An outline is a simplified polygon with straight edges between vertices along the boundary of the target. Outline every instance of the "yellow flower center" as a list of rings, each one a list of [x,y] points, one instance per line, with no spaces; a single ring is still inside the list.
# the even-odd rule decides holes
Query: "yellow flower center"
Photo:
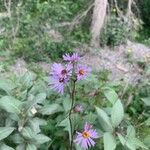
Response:
[[[85,130],[82,134],[83,137],[85,138],[89,138],[90,136],[91,135],[87,132]]]
[[[85,70],[81,69],[80,71],[79,69],[79,74],[82,75],[86,74],[85,73]]]

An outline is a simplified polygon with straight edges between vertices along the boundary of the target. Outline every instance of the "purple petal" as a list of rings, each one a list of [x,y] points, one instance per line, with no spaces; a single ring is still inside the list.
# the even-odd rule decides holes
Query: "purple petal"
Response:
[[[88,149],[87,139],[83,139],[81,145],[82,148],[87,149]]]
[[[78,80],[82,80],[82,79],[86,78],[91,71],[91,68],[87,67],[88,66],[78,65],[77,68],[76,75],[77,73],[77,78]]]
[[[71,62],[71,63],[76,62],[80,60],[80,56],[76,53],[75,53],[71,55],[67,54],[63,55],[63,59],[66,61]]]
[[[88,131],[92,138],[99,138],[97,134],[96,130],[91,129]]]
[[[95,142],[91,139],[93,138],[88,138],[89,143],[90,143],[89,147],[96,145],[95,144]]]

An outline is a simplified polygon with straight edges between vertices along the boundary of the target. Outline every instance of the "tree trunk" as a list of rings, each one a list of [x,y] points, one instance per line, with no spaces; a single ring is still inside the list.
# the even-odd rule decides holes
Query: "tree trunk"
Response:
[[[105,20],[107,7],[107,0],[95,0],[93,14],[92,18],[91,31],[91,37],[92,35],[91,41],[91,45],[95,47],[99,47],[100,45],[100,36],[101,30],[103,26]]]
[[[128,0],[128,5],[127,12],[126,16],[129,17],[130,17],[130,16],[132,13],[132,8],[131,10],[133,0]]]

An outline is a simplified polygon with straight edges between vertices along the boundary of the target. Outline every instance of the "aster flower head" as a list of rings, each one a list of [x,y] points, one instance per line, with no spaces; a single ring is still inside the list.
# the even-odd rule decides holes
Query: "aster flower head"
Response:
[[[99,138],[97,133],[96,130],[92,129],[92,125],[88,123],[85,123],[84,127],[84,131],[82,132],[77,132],[77,136],[75,140],[74,141],[75,143],[81,146],[81,148],[85,149],[85,150],[93,146],[95,146],[95,143],[93,139]]]
[[[65,85],[67,84],[69,80],[71,75],[72,75],[72,65],[68,65],[64,66],[62,64],[58,63],[54,63],[52,66],[51,70],[52,70],[50,74],[50,82],[51,82],[50,84],[52,88],[53,89],[59,93],[63,94]]]
[[[50,75],[51,74],[53,76],[60,77],[71,76],[72,72],[72,65],[69,64],[65,66],[59,63],[54,63],[52,66]]]
[[[51,77],[51,83],[50,84],[52,89],[59,93],[63,94],[64,93],[64,89],[68,81],[66,78],[55,78]]]
[[[80,60],[80,57],[78,53],[73,53],[72,55],[68,54],[63,55],[63,59],[68,62],[72,63],[76,62]]]
[[[90,72],[91,72],[91,68],[90,68],[86,66],[81,65],[77,65],[77,71],[76,72],[77,76],[77,80],[81,80],[87,77]]]

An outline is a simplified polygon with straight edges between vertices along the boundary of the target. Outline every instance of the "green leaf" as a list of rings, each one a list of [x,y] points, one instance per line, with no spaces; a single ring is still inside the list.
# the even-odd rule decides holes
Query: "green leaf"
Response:
[[[113,132],[113,128],[111,124],[110,119],[106,113],[104,113],[106,112],[101,109],[97,107],[96,106],[96,110],[98,115],[98,119],[100,124],[105,131],[109,132]]]
[[[131,150],[136,150],[136,145],[132,142],[130,138],[125,138],[120,134],[119,133],[117,134],[119,139],[123,146],[125,146]]]
[[[51,115],[55,113],[63,111],[62,107],[58,104],[50,104],[52,105],[47,105],[42,108],[41,109],[39,112],[44,115]]]
[[[18,133],[14,134],[9,138],[15,143],[18,144],[20,144],[24,142],[24,138]]]
[[[16,150],[25,150],[26,149],[26,145],[22,143],[20,144],[16,147]]]
[[[124,111],[123,106],[120,100],[117,100],[113,106],[111,114],[111,118],[113,126],[114,127],[116,127],[120,124],[124,117]]]
[[[36,146],[33,144],[27,144],[26,150],[37,150]]]
[[[39,143],[39,145],[47,142],[51,140],[50,138],[42,134],[37,134],[39,135],[36,135],[35,139],[37,143],[38,145]]]
[[[150,126],[150,116],[145,122],[146,125],[149,126]]]
[[[125,145],[126,141],[124,137],[120,134],[119,133],[117,134],[120,141],[123,146]]]
[[[136,133],[135,130],[135,128],[131,125],[127,127],[127,137],[129,137],[134,138]]]
[[[29,127],[26,127],[22,129],[21,134],[25,139],[29,140],[33,140],[36,136],[36,135],[33,130]]]
[[[42,103],[46,98],[46,93],[39,93],[41,94],[37,94],[35,98],[33,99],[35,99],[34,102],[37,103]]]
[[[94,123],[97,117],[98,116],[93,113],[91,111],[90,113],[84,116],[84,117],[85,122],[92,123],[90,124]]]
[[[141,148],[149,150],[147,149],[149,148],[145,146],[145,144],[138,139],[136,138],[131,138],[132,143],[136,145],[138,149],[140,147]]]
[[[37,133],[41,132],[40,126],[46,125],[48,123],[44,120],[39,118],[34,118],[31,120],[29,120],[30,127],[32,128],[35,133]]]
[[[116,92],[112,89],[110,88],[106,88],[104,92],[104,94],[107,99],[108,100],[113,104],[118,100],[118,96]]]
[[[104,150],[115,150],[116,146],[116,141],[112,134],[108,132],[104,133]]]
[[[11,90],[15,88],[15,87],[14,83],[10,80],[5,79],[1,78],[0,79],[0,89],[4,90],[5,92],[9,94]]]
[[[38,144],[39,145],[49,141],[50,139],[50,138],[42,134],[36,134],[31,128],[27,127],[23,128],[21,133],[24,138],[31,141],[30,142],[32,141],[32,144],[33,142],[36,146]]]
[[[34,98],[32,96],[31,100],[29,100],[23,103],[22,105],[23,109],[24,107],[27,111],[34,107],[34,105],[37,105],[35,104],[40,103],[41,104],[46,98],[46,93],[39,93],[41,94],[37,94]]]
[[[15,128],[11,127],[0,127],[0,140],[2,140],[7,137],[13,132]]]
[[[142,101],[146,104],[144,105],[150,106],[150,97],[146,97],[148,98],[142,98]]]
[[[34,79],[35,81],[36,75],[35,74],[30,72],[26,72],[20,79],[20,81],[24,87],[28,88],[32,86],[33,84]]]
[[[0,101],[0,108],[5,110],[6,111],[10,113],[14,113],[19,114],[21,112],[19,108],[19,107],[21,103],[21,102],[10,96],[5,96],[1,98]]]
[[[1,144],[0,145],[0,150],[16,150],[11,147],[3,143]]]
[[[71,142],[71,130],[70,126],[69,117],[66,118],[59,123],[58,126],[65,127],[65,129],[63,130],[68,131],[69,135],[69,139]]]
[[[71,106],[71,98],[70,100],[68,96],[67,98],[64,98],[63,101],[63,106],[66,112],[68,112],[70,110]]]
[[[150,139],[150,135],[149,135],[145,137],[144,139],[144,143],[149,149],[150,147],[150,141],[149,143]]]

